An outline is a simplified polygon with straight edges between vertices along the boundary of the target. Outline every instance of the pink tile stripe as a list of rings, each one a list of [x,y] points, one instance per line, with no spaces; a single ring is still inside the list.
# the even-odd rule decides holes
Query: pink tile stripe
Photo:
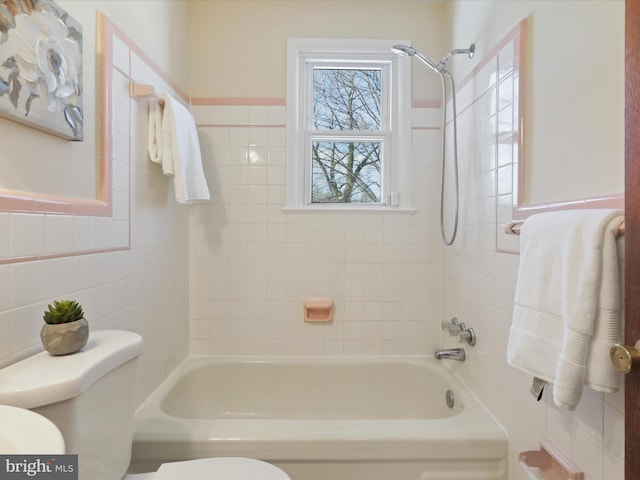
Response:
[[[279,97],[231,97],[227,98],[219,97],[191,97],[191,105],[204,106],[286,106],[286,99]]]
[[[198,123],[196,126],[206,128],[231,128],[229,129],[238,128],[286,128],[286,124],[250,124],[252,123],[244,124],[228,124]]]
[[[493,60],[498,55],[499,51],[509,43],[513,41],[517,50],[514,54],[519,55],[524,55],[524,49],[518,48],[521,46],[525,39],[527,28],[527,19],[523,19],[498,43],[486,54],[463,80],[456,87],[460,88],[473,79],[488,62]],[[520,67],[520,73],[524,75],[524,57],[518,59]]]
[[[624,193],[619,194],[599,196],[589,198],[555,202],[531,204],[514,206],[512,215],[514,220],[524,220],[533,214],[545,212],[573,209],[592,209],[605,208],[620,209],[624,210]]]
[[[125,34],[121,29],[102,14],[99,16],[104,17],[106,22],[108,22],[113,34],[118,36],[118,38],[148,66],[171,87],[172,90],[186,102],[189,103],[189,97],[186,92],[165,73],[148,55]]]
[[[69,257],[72,256],[78,256],[113,252],[129,250],[131,246],[125,246],[121,247],[118,247],[103,249],[86,250],[74,252],[66,252],[51,254],[47,254],[19,257],[0,258],[0,265],[20,263],[41,260],[45,260]]]

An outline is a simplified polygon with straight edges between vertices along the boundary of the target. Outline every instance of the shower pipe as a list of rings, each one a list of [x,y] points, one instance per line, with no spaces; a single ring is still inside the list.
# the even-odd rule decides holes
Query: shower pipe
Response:
[[[414,56],[420,60],[432,70],[440,76],[442,88],[442,160],[440,209],[440,228],[442,240],[445,245],[449,246],[453,244],[457,235],[459,210],[459,190],[458,167],[457,138],[457,119],[455,86],[453,78],[447,68],[449,60],[453,55],[462,54],[466,54],[469,58],[473,58],[475,51],[475,44],[471,44],[469,48],[463,49],[453,49],[438,62],[406,45],[396,45],[392,47],[392,51],[398,55],[411,57]],[[454,173],[455,208],[453,232],[452,230],[451,238],[447,238],[444,225],[444,196],[445,188],[446,144],[446,131],[447,111],[445,103],[448,95],[447,81],[451,89],[453,125]]]

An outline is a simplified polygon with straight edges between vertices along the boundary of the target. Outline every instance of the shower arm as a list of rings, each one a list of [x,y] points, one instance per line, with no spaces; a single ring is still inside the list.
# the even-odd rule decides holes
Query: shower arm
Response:
[[[448,60],[454,55],[461,54],[467,54],[469,58],[473,58],[475,51],[475,44],[472,43],[469,48],[463,49],[454,49],[452,50],[437,62],[426,55],[419,52],[412,47],[407,45],[395,45],[390,49],[395,53],[402,56],[414,56],[421,61],[436,73],[441,74],[447,71]]]
[[[448,72],[447,67],[448,67],[448,63],[451,57],[455,55],[462,54],[466,54],[469,58],[473,58],[475,51],[475,44],[472,43],[469,48],[463,49],[453,49],[447,54],[443,57],[441,59],[437,66],[437,71],[440,73]]]

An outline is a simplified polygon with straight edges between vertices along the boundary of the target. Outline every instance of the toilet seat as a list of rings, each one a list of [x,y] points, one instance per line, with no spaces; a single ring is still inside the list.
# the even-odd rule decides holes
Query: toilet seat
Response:
[[[159,469],[148,477],[143,477],[152,480],[277,480],[292,480],[282,470],[275,466],[256,459],[236,457],[218,457],[162,464]],[[136,479],[137,475],[125,476],[125,480]]]

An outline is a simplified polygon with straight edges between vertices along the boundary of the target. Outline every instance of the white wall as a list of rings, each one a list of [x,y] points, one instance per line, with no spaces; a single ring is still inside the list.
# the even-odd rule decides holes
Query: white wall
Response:
[[[438,59],[448,51],[445,41],[444,3],[440,2],[342,0],[338,1],[310,0],[301,1],[279,0],[219,0],[215,1],[197,0],[190,2],[189,30],[190,40],[189,58],[190,80],[190,95],[194,97],[219,97],[226,98],[267,97],[284,98],[286,94],[286,42],[288,37],[323,38],[410,38],[414,47]],[[414,98],[429,99],[438,94],[440,84],[436,77],[424,68],[414,70]]]
[[[451,42],[457,46],[476,41],[479,55],[485,54],[504,35],[523,18],[529,18],[529,34],[527,40],[527,94],[525,120],[526,124],[524,171],[525,203],[549,202],[620,193],[624,188],[624,2],[620,0],[572,1],[537,1],[465,0],[450,2],[449,13],[452,23]],[[465,73],[466,66],[456,59],[459,74]]]
[[[114,126],[114,166],[131,164],[129,169],[115,169],[114,183],[128,185],[131,178],[130,250],[88,255],[62,255],[58,258],[0,265],[0,362],[4,366],[41,350],[39,333],[42,323],[42,312],[53,299],[76,298],[82,303],[91,329],[117,328],[136,331],[143,335],[146,347],[137,392],[139,402],[188,354],[188,210],[176,206],[166,179],[151,166],[146,153],[146,105],[132,103],[126,94],[126,83],[114,101],[114,117],[123,121]],[[85,91],[88,99],[85,117],[95,131],[98,118],[96,110],[96,16],[98,9],[106,13],[134,42],[138,42],[156,64],[180,85],[187,84],[185,60],[181,53],[186,47],[186,6],[180,2],[151,2],[145,1],[93,2],[60,1],[60,5],[83,24],[85,42]],[[10,249],[36,241],[43,247],[60,236],[72,243],[100,249],[104,239],[101,219],[69,215],[46,217],[41,214],[0,212],[0,244]],[[50,157],[50,135],[7,121],[0,126],[3,140],[0,146],[0,159],[21,168],[23,177],[42,177],[42,167],[20,163],[24,155],[35,155],[42,161],[63,162],[64,158]],[[78,151],[68,142],[61,142],[62,153],[77,162],[95,162],[98,151],[95,132],[90,132]],[[5,136],[7,131],[20,133],[17,137]],[[50,219],[55,227],[44,231]],[[174,42],[173,48],[166,48],[165,42]]]

